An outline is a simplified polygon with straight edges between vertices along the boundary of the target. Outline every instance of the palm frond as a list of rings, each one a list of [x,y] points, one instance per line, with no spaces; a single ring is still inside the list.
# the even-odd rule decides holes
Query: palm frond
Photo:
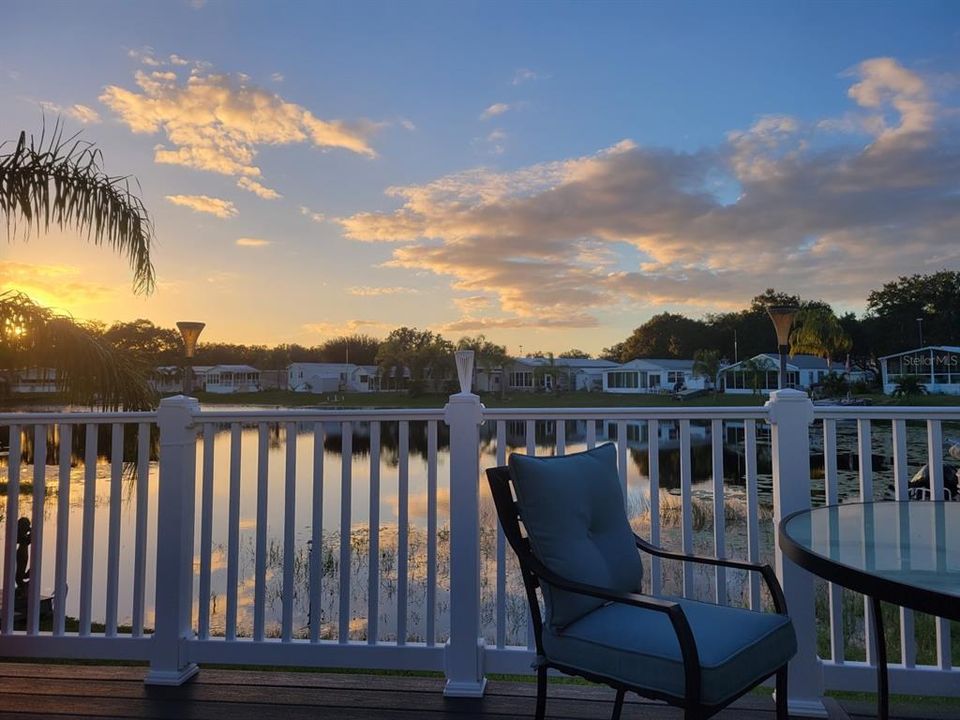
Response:
[[[6,218],[8,240],[16,236],[21,229],[25,239],[33,232],[46,232],[52,224],[62,229],[72,227],[96,245],[105,244],[128,259],[133,275],[134,290],[138,293],[151,293],[155,284],[155,272],[150,256],[153,234],[152,223],[143,202],[131,192],[129,176],[110,177],[102,169],[102,153],[94,144],[79,140],[77,135],[65,138],[59,118],[47,140],[45,125],[38,141],[31,135],[28,144],[26,132],[21,132],[14,150],[0,156],[0,210]]]
[[[0,294],[0,367],[8,372],[34,367],[55,369],[57,385],[67,402],[113,410],[119,409],[136,410],[150,409],[156,406],[156,398],[146,381],[146,368],[141,366],[128,354],[117,349],[82,324],[67,316],[58,314],[37,304],[21,292],[9,291]]]

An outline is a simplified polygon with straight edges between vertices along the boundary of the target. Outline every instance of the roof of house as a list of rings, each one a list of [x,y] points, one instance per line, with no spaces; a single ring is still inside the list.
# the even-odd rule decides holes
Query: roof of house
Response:
[[[616,366],[617,364],[608,360],[588,358],[560,358],[558,357],[553,359],[552,363],[558,367],[563,367],[575,369],[602,369]],[[515,358],[515,362],[521,364],[533,367],[538,367],[550,365],[552,361],[548,358],[532,357]]]
[[[653,366],[660,369],[679,371],[677,370],[691,370],[695,361],[687,359],[667,358],[636,358],[616,367],[636,368],[641,369],[647,366]]]
[[[252,366],[241,364],[222,364],[211,367],[209,371],[228,372],[259,373],[260,371]]]
[[[960,353],[960,347],[956,346],[925,346],[923,347],[882,356],[878,359],[883,360],[889,358],[911,354],[926,351],[944,351],[956,353]]]
[[[787,356],[786,361],[787,367],[799,370],[831,370],[841,372],[845,370],[845,364],[836,362],[830,363],[829,368],[826,359],[814,355],[799,354],[791,356]],[[779,366],[780,356],[778,353],[762,353],[754,357],[764,357],[771,361],[773,365],[772,370]],[[744,360],[740,362],[725,366],[722,370],[728,370],[743,364]]]

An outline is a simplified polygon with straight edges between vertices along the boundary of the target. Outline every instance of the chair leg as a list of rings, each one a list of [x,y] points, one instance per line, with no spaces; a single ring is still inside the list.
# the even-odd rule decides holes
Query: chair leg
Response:
[[[624,688],[619,688],[617,692],[611,720],[620,720],[624,700],[625,692]]]
[[[545,716],[546,693],[547,687],[547,668],[541,665],[537,670],[537,692],[536,711],[535,716],[536,720],[544,720]]]
[[[788,709],[787,705],[788,691],[788,673],[787,666],[783,666],[776,674],[776,714],[777,720],[788,720]]]

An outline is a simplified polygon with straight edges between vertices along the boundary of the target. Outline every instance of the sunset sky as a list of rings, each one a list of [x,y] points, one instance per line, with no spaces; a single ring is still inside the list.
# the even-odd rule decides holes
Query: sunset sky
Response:
[[[960,268],[960,2],[672,2],[668,3],[458,2],[58,2],[5,0],[0,55],[0,139],[11,141],[62,115],[67,127],[103,148],[108,173],[136,175],[155,223],[158,287],[150,297],[134,296],[126,262],[68,232],[0,242],[0,290],[16,288],[85,320],[206,321],[203,340],[314,344],[348,331],[380,336],[400,325],[430,328],[451,339],[481,333],[509,347],[561,351],[575,346],[594,353],[621,340],[651,315],[667,310],[694,316],[741,307],[768,286],[828,301],[840,310],[862,311],[866,294],[897,275]]]

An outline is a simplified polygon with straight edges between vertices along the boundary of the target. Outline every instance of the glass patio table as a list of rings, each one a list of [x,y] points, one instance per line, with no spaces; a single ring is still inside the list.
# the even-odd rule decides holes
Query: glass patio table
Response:
[[[937,616],[960,621],[960,502],[911,501],[905,502],[850,503],[796,512],[784,518],[779,527],[780,547],[787,557],[813,574],[870,597],[876,642],[878,685],[878,716],[885,720],[888,716],[888,685],[886,651],[880,600]]]

